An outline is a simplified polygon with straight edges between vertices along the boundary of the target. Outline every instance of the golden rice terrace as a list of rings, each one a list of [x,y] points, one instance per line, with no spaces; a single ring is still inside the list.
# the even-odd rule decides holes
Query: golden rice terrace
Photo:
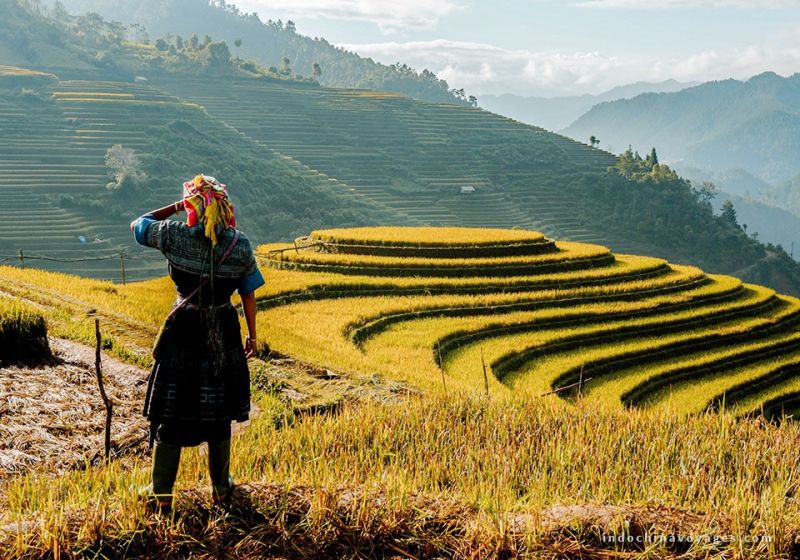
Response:
[[[293,244],[272,244],[259,247],[262,265],[266,265],[268,286],[259,293],[259,331],[273,350],[342,371],[383,374],[432,391],[489,391],[497,395],[511,391],[536,397],[554,393],[568,399],[578,395],[619,407],[671,407],[688,414],[723,407],[737,414],[764,413],[770,416],[793,412],[800,400],[800,300],[726,276],[707,274],[694,267],[673,265],[656,258],[613,254],[603,246],[553,241],[534,231],[466,228],[376,228],[318,230]]]

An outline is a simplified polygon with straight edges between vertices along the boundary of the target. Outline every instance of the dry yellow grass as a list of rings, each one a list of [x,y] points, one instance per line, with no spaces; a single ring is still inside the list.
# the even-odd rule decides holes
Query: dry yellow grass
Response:
[[[0,76],[35,76],[48,77],[53,79],[57,79],[55,75],[49,73],[7,65],[0,65]]]
[[[544,235],[538,232],[526,230],[456,227],[405,227],[386,226],[382,227],[347,228],[316,230],[311,233],[310,240],[337,243],[347,243],[369,245],[454,246],[474,246],[543,241]]]
[[[47,360],[50,356],[50,351],[47,340],[47,332],[45,320],[43,313],[29,305],[23,304],[15,299],[0,295],[0,366],[12,364],[28,363]]]
[[[608,248],[596,245],[568,242],[558,242],[559,252],[515,257],[471,258],[424,258],[390,257],[356,254],[327,253],[307,250],[294,252],[292,244],[270,244],[259,246],[260,256],[267,258],[267,262],[273,266],[287,265],[291,263],[314,265],[335,265],[345,267],[374,267],[395,268],[401,273],[403,269],[424,268],[431,268],[444,270],[458,268],[501,270],[506,267],[556,263],[574,259],[582,259],[601,256],[609,254]]]
[[[246,518],[215,518],[196,489],[206,484],[206,460],[195,450],[188,452],[178,480],[180,512],[175,523],[146,516],[136,492],[147,481],[149,464],[133,458],[55,477],[40,473],[15,478],[1,486],[0,555],[37,557],[75,551],[111,556],[132,550],[204,554],[225,539],[231,550],[302,556],[338,555],[401,554],[405,545],[417,556],[469,557],[509,549],[556,556],[590,557],[588,543],[600,530],[589,522],[573,523],[573,532],[543,530],[541,520],[562,505],[658,511],[662,518],[692,520],[663,530],[732,534],[741,539],[717,549],[698,543],[686,553],[691,557],[760,558],[787,557],[800,530],[800,515],[794,501],[800,479],[795,451],[800,443],[800,427],[794,423],[771,424],[759,418],[737,418],[727,413],[695,413],[716,394],[797,357],[800,347],[788,346],[785,356],[766,358],[717,378],[680,385],[683,404],[660,395],[650,408],[626,410],[619,406],[619,395],[676,365],[665,361],[621,369],[585,389],[585,397],[571,403],[556,396],[540,397],[559,374],[593,360],[720,335],[734,338],[754,334],[746,343],[692,351],[674,362],[684,365],[711,363],[779,341],[800,342],[800,334],[791,318],[800,302],[786,297],[782,305],[771,290],[682,266],[665,267],[658,259],[623,257],[601,268],[502,277],[426,278],[342,274],[264,269],[267,285],[260,290],[259,337],[277,351],[333,369],[353,384],[379,384],[383,378],[405,381],[424,390],[395,404],[345,404],[329,413],[297,416],[269,382],[254,393],[262,413],[234,443],[233,472],[237,480],[254,484]],[[166,279],[126,286],[0,267],[3,289],[42,305],[55,329],[81,340],[87,311],[93,311],[111,324],[114,345],[135,347],[152,333],[170,306],[175,291]],[[492,376],[491,365],[507,353],[592,336],[593,342],[554,350],[513,370],[502,382]],[[741,411],[800,387],[792,378],[736,402]],[[456,519],[451,540],[439,541],[410,510],[423,506],[427,519]],[[492,333],[497,335],[475,339],[446,351],[443,373],[437,362],[436,345],[453,333]],[[679,554],[665,545],[654,545],[640,554],[648,558]],[[321,257],[342,267],[366,257],[341,254]],[[373,257],[398,269],[420,259]],[[403,539],[384,541],[386,525],[404,528]],[[487,364],[489,395],[484,394],[482,361]],[[611,558],[616,551],[599,547],[590,551]],[[621,328],[629,329],[623,337],[601,340]],[[607,531],[621,531],[622,523],[602,525]],[[759,534],[770,538],[756,542],[742,540]],[[425,540],[443,549],[420,549]],[[461,259],[465,267],[486,258]],[[524,531],[520,519],[535,520]],[[491,529],[470,533],[465,526]],[[401,551],[381,548],[389,541]],[[301,543],[301,552],[284,543]],[[366,332],[357,345],[351,337]],[[417,291],[398,295],[392,289]]]
[[[338,415],[313,417],[275,426],[274,406],[234,442],[232,470],[239,481],[279,485],[290,495],[299,488],[364,495],[347,509],[346,523],[363,528],[365,541],[379,529],[362,524],[368,519],[391,519],[418,495],[459,501],[483,515],[508,523],[515,515],[535,519],[554,504],[616,504],[693,513],[692,525],[679,527],[684,534],[732,534],[741,539],[716,551],[726,558],[774,558],[789,552],[800,523],[799,513],[788,497],[799,491],[795,455],[786,451],[800,446],[800,425],[789,423],[778,426],[754,420],[739,421],[730,416],[704,415],[688,418],[665,409],[655,412],[609,412],[588,401],[572,406],[555,399],[484,399],[460,393],[409,400],[401,406],[367,405],[344,408]],[[190,512],[204,506],[206,498],[192,490],[207,483],[204,457],[190,450],[179,475],[181,512],[167,542],[150,542],[161,530],[145,515],[134,490],[148,479],[148,464],[113,464],[52,479],[41,475],[17,479],[6,488],[4,524],[38,522],[18,536],[3,532],[3,556],[52,554],[55,548],[65,551],[145,542],[164,552],[180,545],[179,533],[197,530]],[[302,524],[295,525],[286,511],[288,501],[258,500],[250,506],[261,510],[261,518],[240,535],[223,518],[212,522],[232,540],[271,525],[269,519],[286,519],[276,534],[276,547],[290,535],[309,546],[303,535],[326,526],[334,507],[327,501],[312,502]],[[531,524],[527,544],[535,551],[565,540]],[[213,542],[213,536],[197,532],[196,537],[204,547]],[[669,556],[669,547],[660,545],[650,555]],[[767,541],[745,542],[743,537],[768,536]],[[577,540],[587,546],[588,525]],[[693,549],[692,557],[704,554],[702,542]],[[437,515],[437,508],[429,504],[429,515]]]

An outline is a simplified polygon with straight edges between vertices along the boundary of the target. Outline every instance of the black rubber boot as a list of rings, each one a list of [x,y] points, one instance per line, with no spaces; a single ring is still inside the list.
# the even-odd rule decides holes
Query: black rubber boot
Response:
[[[212,497],[215,503],[221,505],[228,505],[230,501],[233,485],[233,481],[230,475],[230,452],[231,440],[228,439],[217,442],[209,442],[208,447],[208,459],[209,469],[212,485]]]
[[[173,495],[173,489],[179,466],[181,451],[181,447],[174,445],[156,442],[153,447],[152,474],[152,492],[158,511],[162,513],[168,512],[171,508]]]

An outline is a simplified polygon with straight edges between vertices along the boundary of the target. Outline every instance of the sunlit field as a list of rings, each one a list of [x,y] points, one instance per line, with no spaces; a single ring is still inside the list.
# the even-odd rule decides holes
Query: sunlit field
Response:
[[[243,531],[230,541],[234,555],[273,554],[286,548],[286,530],[295,535],[296,556],[343,555],[368,548],[419,555],[471,555],[499,550],[557,557],[559,552],[612,554],[616,546],[602,543],[602,534],[646,530],[751,536],[753,541],[680,547],[662,541],[643,549],[654,556],[687,552],[730,558],[773,557],[790,549],[800,520],[794,503],[800,430],[794,422],[767,422],[789,412],[798,387],[793,374],[800,359],[800,301],[763,287],[647,257],[616,255],[599,246],[551,241],[533,232],[471,231],[378,229],[316,231],[296,244],[270,244],[257,249],[267,284],[257,292],[260,357],[251,363],[257,417],[234,439],[233,470],[245,496],[238,517],[219,519],[219,529]],[[201,488],[206,484],[205,456],[193,449],[181,468],[175,517],[165,521],[147,514],[137,494],[149,477],[149,459],[138,453],[56,474],[38,467],[0,480],[4,513],[0,535],[5,556],[30,558],[76,551],[91,555],[149,554],[155,547],[170,554],[207,554],[213,537],[203,519],[215,514]],[[146,368],[152,338],[175,298],[168,278],[122,285],[54,273],[0,266],[3,299],[4,313],[23,332],[44,319],[50,335],[91,344],[94,318],[100,318],[107,353]],[[329,373],[366,395],[385,380],[396,384],[394,399],[349,399],[318,413],[301,413],[282,390],[287,380],[265,377],[270,361],[291,359]],[[561,507],[583,507],[581,515],[563,517]]]

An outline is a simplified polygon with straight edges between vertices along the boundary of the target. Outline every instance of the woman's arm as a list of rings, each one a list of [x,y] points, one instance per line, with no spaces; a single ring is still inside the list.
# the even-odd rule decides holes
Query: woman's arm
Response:
[[[247,325],[248,333],[248,337],[245,343],[245,352],[247,359],[255,355],[256,347],[256,305],[255,292],[251,292],[240,296]]]
[[[184,209],[183,200],[180,200],[158,209],[145,214],[146,215],[150,215],[156,220],[163,220],[179,212]],[[132,232],[137,220],[135,220],[129,225]]]

